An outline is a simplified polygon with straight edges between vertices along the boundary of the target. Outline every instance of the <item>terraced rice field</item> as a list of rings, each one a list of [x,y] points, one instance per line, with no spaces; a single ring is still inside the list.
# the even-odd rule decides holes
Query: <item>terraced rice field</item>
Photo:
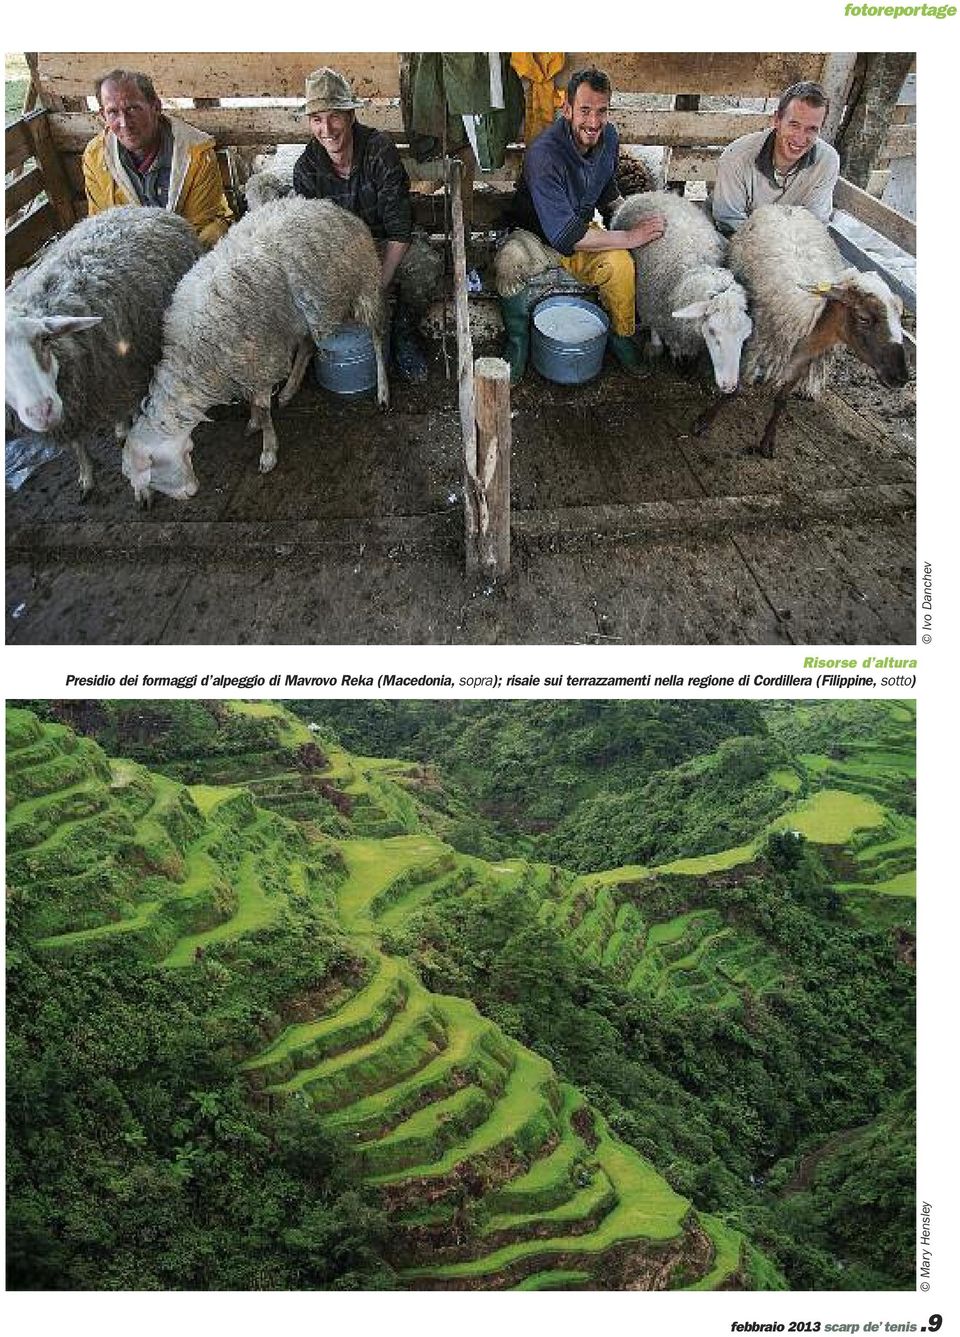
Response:
[[[450,849],[425,837],[401,837],[381,842],[347,841],[341,847],[349,876],[338,892],[341,919],[371,944],[367,981],[333,1012],[290,1027],[243,1066],[264,1093],[274,1097],[305,1094],[330,1125],[349,1139],[358,1169],[385,1193],[396,1210],[399,1259],[421,1253],[425,1239],[438,1262],[401,1269],[402,1277],[417,1288],[597,1285],[597,1268],[621,1269],[657,1258],[666,1279],[689,1249],[686,1204],[638,1154],[614,1140],[577,1091],[560,1083],[549,1064],[504,1035],[466,1000],[427,993],[407,966],[373,947],[377,931],[457,872]],[[731,1247],[711,1262],[727,1278],[740,1266],[740,1250]],[[520,876],[520,862],[487,869],[493,875]]]
[[[617,1140],[582,1094],[560,1081],[548,1062],[507,1036],[465,999],[429,993],[406,961],[384,949],[411,916],[442,892],[488,881],[538,899],[540,919],[565,935],[579,955],[633,991],[679,1006],[737,1007],[745,997],[781,987],[783,966],[772,947],[702,904],[672,915],[650,911],[658,884],[691,889],[748,868],[771,830],[798,829],[811,841],[840,851],[857,876],[836,885],[860,908],[914,896],[914,820],[885,803],[912,776],[910,751],[895,737],[875,746],[849,746],[841,761],[809,753],[772,776],[795,804],[751,843],[650,868],[630,866],[578,877],[559,868],[513,859],[494,864],[466,856],[417,828],[416,806],[395,782],[406,764],[354,756],[333,747],[323,777],[353,801],[352,838],[323,843],[342,862],[334,909],[365,969],[352,987],[271,1035],[241,1065],[255,1100],[304,1100],[338,1137],[357,1174],[379,1188],[395,1221],[394,1260],[405,1283],[416,1288],[555,1289],[679,1286],[702,1290],[757,1276],[739,1233],[706,1215],[697,1216],[643,1157]],[[41,726],[25,711],[8,713],[8,868],[35,886],[56,889],[36,918],[36,938],[47,951],[81,951],[114,935],[138,942],[160,969],[185,970],[221,943],[262,932],[311,895],[311,849],[294,823],[255,804],[250,793],[284,796],[276,774],[241,785],[178,785],[129,762],[108,763],[98,748],[58,726]],[[288,744],[314,738],[298,723],[278,726]]]
[[[511,879],[547,893],[557,880],[551,868],[514,861],[493,866],[461,856],[431,836],[406,835],[339,842],[345,875],[337,893],[337,913],[366,965],[361,978],[317,1011],[281,1029],[241,1063],[255,1100],[306,1100],[335,1134],[358,1174],[380,1189],[395,1221],[394,1260],[402,1280],[413,1288],[519,1288],[716,1286],[737,1281],[745,1264],[741,1236],[699,1219],[650,1164],[614,1136],[580,1093],[559,1080],[549,1062],[507,1036],[465,999],[429,993],[405,961],[384,951],[380,934],[454,879]],[[76,906],[66,900],[59,930],[41,936],[45,950],[80,952],[111,935],[142,935],[145,950],[161,969],[184,970],[224,941],[256,934],[293,910],[292,898],[310,893],[309,849],[292,823],[255,807],[244,789],[178,785],[127,763],[111,769],[96,748],[12,711],[7,745],[23,798],[11,807],[11,827],[27,840],[26,818],[38,824],[36,844],[15,851],[12,860],[74,855],[70,876],[91,863],[89,845],[78,845],[78,827],[97,823],[97,870],[118,857],[115,889],[97,924],[76,923]],[[628,940],[638,923],[632,906],[618,906],[609,889],[579,922],[586,945],[595,931]],[[49,834],[39,830],[39,812],[57,809]],[[100,843],[105,822],[115,832],[109,848]]]
[[[885,822],[883,808],[873,799],[857,794],[832,789],[819,791],[799,806],[773,824],[774,829],[797,829],[810,840],[817,844],[845,845],[858,830],[879,827]]]
[[[707,1001],[719,1007],[737,1006],[746,989],[755,994],[780,987],[781,967],[777,957],[758,940],[720,927],[718,916],[697,910],[649,923],[643,910],[644,884],[663,876],[705,879],[752,864],[771,831],[798,830],[812,843],[842,849],[861,867],[863,881],[839,881],[835,888],[842,893],[867,893],[861,900],[869,918],[869,894],[907,898],[915,895],[915,832],[913,820],[887,808],[863,786],[856,792],[830,786],[805,797],[765,827],[754,842],[706,855],[678,859],[650,868],[633,865],[569,880],[558,898],[543,900],[539,918],[566,933],[585,960],[608,969],[631,990],[678,1003]],[[812,778],[820,781],[837,773],[838,764],[825,756],[803,754],[796,769],[772,771],[771,776],[788,793],[797,795]],[[897,768],[899,786],[913,775],[915,764],[912,748],[896,749],[887,741],[882,744],[858,743],[864,755],[875,749],[878,776]],[[885,792],[887,780],[875,786]]]
[[[30,823],[32,843],[8,852],[11,877],[23,870],[35,884],[48,876],[57,887],[45,925],[54,931],[37,933],[40,946],[68,950],[118,934],[141,933],[162,965],[186,967],[208,946],[273,923],[286,904],[283,886],[302,889],[305,884],[298,833],[272,814],[257,811],[243,790],[198,786],[188,789],[131,763],[108,765],[96,746],[54,727],[44,726],[38,740],[20,719],[26,742],[9,749],[14,768],[32,794],[11,811],[13,833]],[[47,810],[57,815],[56,825],[45,827],[40,815]]]

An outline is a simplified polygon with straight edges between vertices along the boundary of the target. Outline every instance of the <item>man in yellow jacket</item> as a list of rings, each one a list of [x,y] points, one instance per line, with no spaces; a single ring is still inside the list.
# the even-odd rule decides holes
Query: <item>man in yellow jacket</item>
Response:
[[[234,218],[223,189],[212,137],[165,113],[148,74],[118,68],[98,79],[95,89],[106,128],[88,143],[83,155],[83,170],[89,214],[95,214],[120,205],[149,205],[168,209],[186,218],[195,228],[202,244],[209,249],[227,230]]]

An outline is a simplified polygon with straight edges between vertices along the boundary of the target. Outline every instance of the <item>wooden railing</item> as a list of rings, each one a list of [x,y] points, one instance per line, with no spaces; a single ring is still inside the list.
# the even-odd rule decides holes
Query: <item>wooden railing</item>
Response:
[[[73,193],[66,176],[61,156],[53,146],[49,118],[44,111],[36,111],[11,124],[5,131],[6,168],[5,205],[6,232],[5,241],[6,272],[8,276],[27,263],[44,243],[73,224],[79,215],[74,207]]]

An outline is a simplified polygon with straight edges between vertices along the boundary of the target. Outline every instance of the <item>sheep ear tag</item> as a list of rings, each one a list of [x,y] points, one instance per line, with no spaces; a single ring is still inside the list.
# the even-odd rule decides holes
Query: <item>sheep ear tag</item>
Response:
[[[834,285],[830,282],[820,282],[815,284],[799,284],[798,286],[803,290],[818,296],[827,297],[832,291]]]

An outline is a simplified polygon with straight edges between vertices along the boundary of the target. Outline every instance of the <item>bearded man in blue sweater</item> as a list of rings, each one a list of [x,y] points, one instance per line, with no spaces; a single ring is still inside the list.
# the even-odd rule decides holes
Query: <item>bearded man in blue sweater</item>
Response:
[[[526,152],[510,221],[533,233],[561,254],[560,265],[578,279],[598,288],[600,300],[612,323],[608,344],[622,367],[632,375],[642,374],[635,339],[635,269],[630,251],[664,235],[666,221],[659,215],[649,216],[630,230],[610,230],[593,221],[597,211],[606,223],[622,201],[616,179],[619,145],[618,133],[608,117],[612,92],[609,76],[597,68],[574,72],[569,81],[560,117],[536,138]],[[511,366],[511,379],[517,381],[524,371],[529,343],[528,311],[524,293],[500,300],[508,339],[505,355]]]

